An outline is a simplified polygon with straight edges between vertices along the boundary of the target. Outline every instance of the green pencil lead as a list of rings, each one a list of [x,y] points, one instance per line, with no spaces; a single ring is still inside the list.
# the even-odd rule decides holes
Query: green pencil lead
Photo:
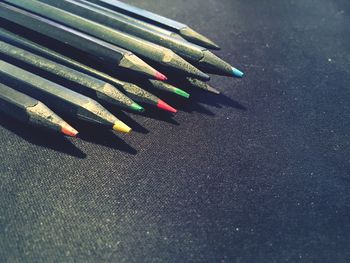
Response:
[[[176,88],[175,91],[175,93],[179,95],[188,99],[190,96],[190,94],[186,92],[185,91],[178,88]]]
[[[131,106],[132,109],[136,111],[142,112],[146,111],[145,110],[143,107],[136,103],[133,103]]]

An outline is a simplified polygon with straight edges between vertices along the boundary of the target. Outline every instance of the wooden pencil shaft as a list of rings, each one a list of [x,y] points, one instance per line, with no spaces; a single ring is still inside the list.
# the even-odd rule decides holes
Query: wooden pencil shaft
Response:
[[[114,17],[133,24],[159,33],[186,41],[186,40],[176,33],[173,33],[175,32],[160,27],[146,22],[135,18],[131,16],[123,14],[124,13],[117,12],[113,10],[86,0],[73,0],[76,2],[84,4],[86,6],[92,7],[108,15],[110,15]]]
[[[0,52],[7,56],[17,59],[35,67],[51,73],[64,79],[70,80],[71,82],[76,83],[94,92],[94,96],[103,100],[105,100],[111,103],[124,106],[128,105],[130,106],[133,102],[128,98],[112,86],[101,80],[75,70],[32,53],[1,41],[0,42]]]
[[[92,35],[97,37],[135,52],[136,51],[149,58],[161,61],[164,55],[164,50],[151,43],[105,26],[65,11],[37,1],[19,0],[5,0],[6,2],[20,7],[40,15],[64,24],[68,26]]]
[[[130,53],[115,46],[70,28],[50,20],[13,6],[0,2],[0,16],[6,19],[37,32],[50,37],[58,41],[66,43],[78,49],[90,54],[93,54],[97,57],[115,65],[122,59],[125,54]]]
[[[180,30],[188,26],[184,24],[179,22],[151,12],[116,0],[88,0],[91,2],[112,8],[120,12],[143,19],[147,20],[148,22],[163,26],[171,30]]]
[[[87,66],[70,58],[69,58],[49,49],[22,37],[18,35],[12,33],[0,28],[0,37],[16,45],[20,45],[21,48],[24,48],[32,52],[53,60],[80,71],[93,76],[99,78],[116,86],[121,89],[126,93],[128,97],[135,100],[135,101],[148,103],[157,105],[159,98],[139,87],[133,84],[122,81],[102,72]]]
[[[203,51],[207,49],[191,43],[171,37],[171,36],[160,33],[129,21],[122,17],[107,12],[90,5],[88,1],[81,1],[63,0],[59,1],[55,0],[38,0],[40,1],[62,9],[104,25],[133,35],[168,48],[172,50],[176,53],[184,57],[193,61],[198,62],[204,57]]]
[[[177,21],[167,18],[143,9],[138,8],[116,0],[87,0],[94,3],[111,9],[145,21],[167,29],[180,34],[184,38],[194,43],[200,44],[202,46],[208,47],[214,49],[219,49],[221,48],[211,40],[195,31],[186,25]]]
[[[92,75],[105,81],[109,80],[108,79],[108,75],[101,72],[95,69],[77,61],[71,58],[46,47],[40,44],[34,42],[19,35],[1,28],[0,29],[0,39],[4,41],[33,53],[69,67],[84,73],[88,74],[95,73]],[[119,86],[123,84],[123,82],[116,79],[115,78],[113,84]]]
[[[47,98],[53,103],[57,106],[62,106],[62,101],[65,106],[62,108],[69,108],[73,112],[75,112],[77,108],[90,102],[90,99],[82,95],[64,87],[53,82],[47,80],[27,71],[3,61],[0,61],[0,72],[3,77],[8,77],[13,80],[23,83],[20,88],[20,91],[25,92],[33,92],[33,94],[40,94],[41,97]]]
[[[41,102],[29,96],[10,87],[0,83],[0,110],[4,112],[8,115],[16,119],[29,124],[48,128],[52,130],[58,131],[62,132],[71,136],[75,136],[77,132],[68,124]]]
[[[137,37],[127,34],[76,15],[58,8],[36,1],[14,0],[3,0],[5,1],[35,13],[64,24],[111,43],[134,52],[137,54],[156,62],[169,66],[178,70],[184,71],[205,78],[209,77],[177,55],[171,50]]]
[[[0,52],[6,55],[24,62],[52,73],[61,77],[63,77],[95,90],[100,92],[105,84],[105,82],[82,73],[55,62],[22,49],[7,43],[0,40]]]
[[[38,76],[4,61],[0,61],[0,77],[9,83],[18,90],[25,93],[29,93],[31,95],[43,100],[59,110],[70,114],[82,119],[92,122],[108,125],[113,124],[117,119],[106,110],[97,102],[89,98],[64,87],[55,83]]]
[[[138,23],[130,19],[133,18],[114,12],[112,12],[106,8],[97,5],[84,0],[63,0],[59,1],[53,0],[38,0],[57,7],[102,24],[112,28],[114,28],[139,37],[170,49],[179,55],[190,61],[195,63],[204,70],[213,69],[213,73],[228,75],[232,75],[232,66],[205,48],[182,39],[175,38],[170,34],[165,34],[153,28],[145,27],[144,22],[133,19],[139,22]]]
[[[27,113],[27,108],[29,107],[33,107],[38,104],[38,100],[37,100],[26,95],[7,86],[1,83],[0,84],[0,109],[4,112],[5,112],[11,116],[22,121],[27,122],[29,121],[29,117]]]

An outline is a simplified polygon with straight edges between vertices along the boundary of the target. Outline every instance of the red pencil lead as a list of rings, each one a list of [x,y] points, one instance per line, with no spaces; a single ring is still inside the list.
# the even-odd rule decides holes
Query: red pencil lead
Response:
[[[162,81],[166,81],[168,78],[166,76],[159,72],[156,72],[155,77],[157,79]]]
[[[65,126],[61,127],[61,132],[66,135],[68,136],[75,137],[77,136],[78,132],[79,131],[77,131],[73,128],[67,125],[63,125]]]
[[[157,107],[170,112],[175,113],[177,112],[177,110],[169,105],[163,101],[159,99],[158,102]]]

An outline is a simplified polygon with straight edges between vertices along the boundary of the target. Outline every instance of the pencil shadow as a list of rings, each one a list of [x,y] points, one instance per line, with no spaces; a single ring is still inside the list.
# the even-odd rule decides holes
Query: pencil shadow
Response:
[[[214,116],[214,113],[197,103],[197,101],[193,99],[192,94],[191,95],[189,99],[187,99],[171,93],[153,88],[143,88],[146,90],[161,98],[163,100],[167,102],[168,104],[181,111],[188,113],[196,112],[208,115],[210,116]]]
[[[154,107],[149,105],[144,104],[142,105],[145,109],[145,111],[143,112],[139,112],[126,110],[124,109],[122,110],[116,106],[102,102],[101,104],[108,109],[111,113],[115,114],[118,118],[124,122],[133,129],[133,132],[136,132],[144,134],[148,134],[149,130],[144,127],[129,116],[124,112],[127,112],[131,114],[140,116],[156,120],[161,121],[178,126],[180,124],[172,118],[175,116],[173,114]]]
[[[79,132],[78,138],[91,143],[97,144],[113,149],[124,152],[128,154],[135,155],[137,154],[137,150],[132,147],[128,144],[115,133],[111,130],[104,126],[90,124],[90,123],[74,119],[76,120],[68,120]]]
[[[218,95],[186,85],[188,83],[184,81],[185,82],[180,82],[174,83],[174,85],[186,91],[190,94],[190,98],[186,99],[170,93],[163,91],[152,89],[153,90],[147,89],[149,91],[163,99],[176,108],[182,111],[189,113],[196,112],[210,116],[216,116],[213,112],[206,108],[205,105],[217,108],[229,107],[234,108],[238,110],[246,111],[247,109],[245,106],[222,93]]]
[[[86,154],[79,149],[73,144],[65,137],[61,134],[53,132],[52,131],[37,127],[34,127],[16,120],[0,112],[0,125],[31,143],[35,145],[51,149],[55,151],[70,155],[78,158],[82,159],[86,158]]]
[[[140,112],[139,115],[144,117],[160,121],[168,123],[173,125],[177,126],[181,125],[178,122],[173,119],[174,115],[171,113],[166,112],[161,110],[157,108],[151,107],[146,106],[145,110],[144,112]]]
[[[229,97],[228,97],[222,93],[218,95],[204,96],[203,95],[196,92],[193,96],[193,99],[200,103],[212,106],[219,108],[221,108],[224,106],[234,108],[238,110],[246,111],[247,109],[245,106]]]

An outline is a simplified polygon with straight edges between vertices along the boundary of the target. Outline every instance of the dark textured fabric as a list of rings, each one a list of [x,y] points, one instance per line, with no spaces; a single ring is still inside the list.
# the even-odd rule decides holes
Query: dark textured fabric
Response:
[[[102,131],[89,125],[79,125],[82,139],[67,139],[22,125],[0,114],[0,174],[1,178],[0,233],[0,261],[9,262],[350,262],[349,136],[350,5],[348,0],[274,0],[213,0],[199,1],[172,0],[142,1],[132,0],[128,2],[185,22],[223,46],[219,54],[247,73],[243,81],[214,76],[212,84],[225,94],[220,96],[203,93],[195,93],[190,103],[167,99],[182,110],[173,118],[153,110],[144,116],[129,113],[119,116],[136,129],[132,134],[124,136]]]

